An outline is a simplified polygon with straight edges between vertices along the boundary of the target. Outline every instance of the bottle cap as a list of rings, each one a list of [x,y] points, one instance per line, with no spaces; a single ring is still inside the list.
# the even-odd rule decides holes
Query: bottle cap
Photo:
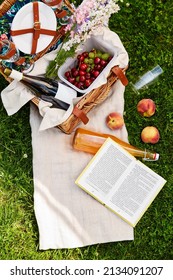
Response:
[[[155,155],[155,160],[158,160],[159,158],[159,154],[157,152]]]
[[[147,161],[157,161],[159,158],[159,154],[157,153],[155,153],[153,159],[147,158],[146,157],[142,159],[144,160]]]
[[[11,75],[12,70],[8,68],[5,68],[4,73],[5,75],[10,76],[10,73]]]

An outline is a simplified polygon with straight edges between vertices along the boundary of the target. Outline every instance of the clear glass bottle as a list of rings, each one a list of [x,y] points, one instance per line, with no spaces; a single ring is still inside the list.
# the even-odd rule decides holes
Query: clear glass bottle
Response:
[[[158,65],[157,66],[152,69],[153,70],[148,71],[143,75],[140,77],[138,81],[134,84],[131,83],[132,87],[132,88],[135,92],[139,94],[139,90],[149,87],[147,86],[150,84],[163,73],[163,69]]]
[[[137,157],[143,158],[145,160],[151,161],[155,161],[159,159],[159,154],[146,150],[142,150],[133,146],[110,134],[105,134],[87,130],[82,128],[77,128],[74,135],[73,142],[72,144],[74,149],[86,152],[93,154],[95,154],[108,137],[109,137],[117,143],[121,145],[124,149],[134,156]]]
[[[71,103],[73,98],[77,97],[77,92],[69,87],[61,83],[60,83],[56,80],[47,78],[40,76],[36,76],[28,75],[12,69],[7,68],[4,70],[4,74],[13,79],[17,80],[21,82],[25,85],[31,90],[33,94],[48,102],[53,103],[54,107],[66,110],[68,109]]]

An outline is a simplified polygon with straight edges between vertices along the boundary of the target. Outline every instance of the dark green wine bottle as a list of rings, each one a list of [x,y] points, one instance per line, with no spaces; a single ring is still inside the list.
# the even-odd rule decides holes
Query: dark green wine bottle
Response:
[[[77,96],[77,95],[76,91],[59,82],[56,80],[51,79],[40,76],[34,76],[25,74],[12,69],[6,68],[4,71],[5,74],[13,79],[17,80],[21,82],[31,90],[34,95],[40,98],[45,101],[52,103],[52,107],[61,109],[66,110],[68,109],[73,98]]]

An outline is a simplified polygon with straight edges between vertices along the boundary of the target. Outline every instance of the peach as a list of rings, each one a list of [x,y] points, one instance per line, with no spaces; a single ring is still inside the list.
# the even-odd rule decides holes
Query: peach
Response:
[[[120,129],[124,124],[124,120],[121,114],[117,112],[113,112],[109,114],[106,118],[106,124],[111,130]]]
[[[139,113],[140,114],[145,117],[152,117],[150,116],[154,115],[156,108],[156,106],[153,100],[151,99],[143,99],[139,101],[137,105],[137,110]]]
[[[148,126],[144,128],[141,133],[141,138],[144,143],[149,143],[154,144],[158,142],[160,138],[160,134],[157,128],[153,126]]]

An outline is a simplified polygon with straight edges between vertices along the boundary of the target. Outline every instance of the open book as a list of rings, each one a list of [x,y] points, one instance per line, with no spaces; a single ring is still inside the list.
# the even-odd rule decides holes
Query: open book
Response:
[[[125,150],[121,146],[111,139],[108,138],[80,175],[75,182],[76,184],[92,196],[119,216],[133,227],[135,226],[155,198],[166,182],[166,180],[153,171],[148,167]]]

